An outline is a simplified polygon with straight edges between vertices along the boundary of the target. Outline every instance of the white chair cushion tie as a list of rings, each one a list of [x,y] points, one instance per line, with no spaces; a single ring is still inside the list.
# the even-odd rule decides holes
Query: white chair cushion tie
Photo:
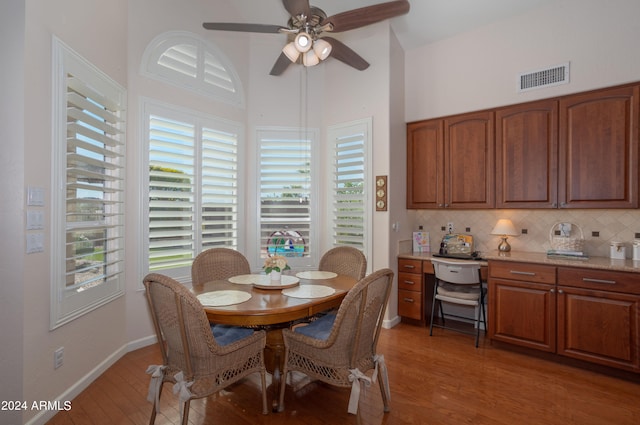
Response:
[[[388,374],[386,364],[383,355],[376,354],[374,357],[375,368],[373,376],[373,381],[375,384],[379,369],[382,376],[384,390],[388,400],[390,400],[390,389],[389,385]]]
[[[348,378],[352,385],[348,408],[348,413],[353,414],[357,414],[358,407],[360,394],[360,389],[362,384],[364,384],[365,388],[371,385],[372,379],[365,375],[360,370],[356,368],[357,369],[350,369],[350,374]]]
[[[155,409],[158,414],[160,410],[159,400],[160,388],[163,382],[164,372],[167,366],[157,365],[151,365],[147,367],[146,373],[151,375],[147,399],[150,402],[154,403]]]
[[[180,405],[180,412],[181,422],[183,417],[185,404],[192,396],[191,391],[190,393],[189,388],[193,385],[193,381],[187,383],[184,378],[183,372],[179,372],[174,375],[176,382],[173,387],[173,393],[179,397]]]

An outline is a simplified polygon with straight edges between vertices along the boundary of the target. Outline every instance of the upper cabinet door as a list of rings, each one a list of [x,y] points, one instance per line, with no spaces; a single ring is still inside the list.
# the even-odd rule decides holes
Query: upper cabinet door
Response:
[[[496,208],[557,208],[558,151],[558,100],[551,99],[533,102],[502,108],[496,111]]]
[[[443,123],[441,119],[411,123],[407,125],[407,209],[430,209],[442,207],[443,201]]]
[[[444,120],[445,173],[444,178],[445,207],[452,208],[494,208],[495,204],[494,195],[494,177],[495,173],[494,164],[494,111],[484,111],[451,117]]]
[[[638,131],[640,98],[639,85],[618,88],[606,89],[565,97],[560,100],[560,144],[559,157],[560,169],[558,193],[561,208],[638,208]]]

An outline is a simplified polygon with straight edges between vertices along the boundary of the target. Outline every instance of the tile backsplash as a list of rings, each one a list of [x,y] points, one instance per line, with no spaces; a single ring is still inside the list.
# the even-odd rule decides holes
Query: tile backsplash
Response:
[[[559,222],[576,224],[584,235],[584,251],[591,256],[609,257],[611,241],[625,242],[627,258],[631,258],[632,252],[631,246],[636,234],[640,234],[640,210],[563,210],[413,210],[413,229],[417,230],[421,224],[424,230],[429,232],[432,250],[437,248],[442,237],[446,232],[440,228],[452,222],[456,233],[471,233],[474,237],[476,248],[479,252],[496,250],[501,238],[490,233],[499,218],[510,218],[517,231],[521,232],[525,228],[526,233],[508,239],[513,251],[542,252],[551,249],[550,232],[554,225]]]

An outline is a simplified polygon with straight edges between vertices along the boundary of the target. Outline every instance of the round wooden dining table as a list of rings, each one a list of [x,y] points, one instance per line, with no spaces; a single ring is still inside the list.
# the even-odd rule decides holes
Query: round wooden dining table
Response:
[[[213,306],[204,305],[205,311],[211,323],[260,328],[267,330],[267,341],[265,351],[265,362],[268,370],[278,380],[284,358],[284,344],[282,334],[282,329],[290,326],[297,321],[314,316],[318,313],[339,307],[343,299],[356,282],[355,278],[344,275],[337,275],[331,278],[315,277],[311,279],[301,277],[296,284],[284,289],[276,288],[263,289],[252,284],[245,284],[233,283],[234,279],[213,281],[191,288],[195,295],[199,295],[219,291],[246,292],[251,296],[245,301],[228,305]],[[316,298],[301,298],[285,295],[288,289],[299,287],[303,289],[305,285],[313,285],[331,288],[336,291],[329,295]],[[293,276],[283,276],[283,283],[292,280]]]

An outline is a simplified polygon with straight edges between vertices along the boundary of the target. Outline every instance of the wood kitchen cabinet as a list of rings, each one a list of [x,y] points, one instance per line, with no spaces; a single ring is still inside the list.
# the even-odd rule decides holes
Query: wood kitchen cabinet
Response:
[[[638,208],[638,128],[640,117],[640,85],[630,85],[562,97],[559,104],[559,165],[560,169],[558,191],[560,208]]]
[[[444,187],[443,157],[444,137],[444,124],[442,119],[436,119],[407,124],[407,209],[434,209],[441,207]]]
[[[640,278],[639,274],[575,268],[558,268],[558,279],[557,303],[558,311],[557,342],[557,353],[563,355],[587,361],[637,372],[640,371]]]
[[[466,209],[491,208],[495,207],[494,186],[494,111],[484,111],[445,118],[411,123],[407,124],[407,208],[451,208]]]
[[[558,204],[557,194],[558,176],[558,100],[553,99],[532,102],[498,109],[496,113],[496,208],[556,208]]]
[[[556,293],[555,289],[556,277],[556,267],[525,263],[503,262],[489,262],[488,298],[488,334],[491,339],[554,353],[556,349]]]
[[[489,265],[489,337],[494,340],[553,353],[585,361],[640,373],[640,274],[575,267],[559,267],[537,264],[491,261]]]

